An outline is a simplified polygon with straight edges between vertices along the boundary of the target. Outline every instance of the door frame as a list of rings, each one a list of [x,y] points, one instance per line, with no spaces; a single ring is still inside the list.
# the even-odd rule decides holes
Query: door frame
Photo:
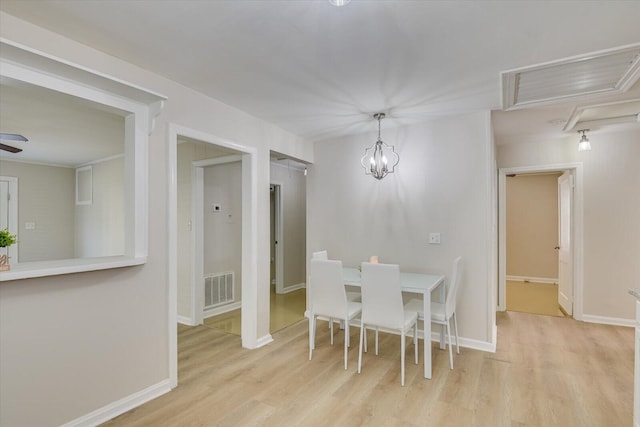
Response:
[[[173,123],[167,125],[167,156],[168,204],[167,208],[168,248],[168,264],[167,268],[168,280],[168,341],[169,377],[170,387],[175,388],[178,384],[177,310],[177,157],[178,135],[232,149],[241,153],[242,163],[242,272],[241,335],[242,347],[253,349],[270,342],[271,336],[258,337],[258,315],[257,311],[258,291],[257,268],[258,260],[258,196],[257,176],[258,172],[258,149],[246,146],[220,138],[220,137]]]
[[[561,273],[561,259],[565,258],[561,255],[566,253],[569,260],[568,264],[571,266],[573,257],[572,238],[573,234],[571,217],[573,210],[574,198],[573,196],[575,187],[573,174],[569,171],[565,171],[557,180],[558,220],[558,242],[557,246],[558,264],[558,304],[560,308],[566,315],[573,316],[574,297],[573,296],[573,286],[567,287],[566,289],[571,288],[571,295],[566,295],[562,292],[566,290],[562,288],[563,276]],[[566,181],[569,189],[569,199],[568,203],[569,219],[567,230],[562,226],[563,222],[563,193],[561,181]],[[568,230],[568,241],[569,250],[567,253],[563,248],[563,235]],[[573,273],[569,267],[565,273],[571,277],[569,281],[572,285],[573,281]],[[567,307],[564,307],[560,300],[566,298],[566,303]]]
[[[242,156],[238,155],[231,155],[220,157],[196,161],[192,161],[192,215],[191,219],[193,226],[191,227],[192,243],[191,272],[190,283],[191,281],[191,315],[194,325],[199,325],[203,323],[204,319],[204,283],[202,279],[204,278],[204,168],[211,166],[238,162],[242,162]]]
[[[270,185],[274,186],[274,197],[275,235],[275,239],[277,243],[275,246],[275,267],[276,293],[280,294],[284,293],[284,250],[283,227],[283,202],[282,197],[283,183],[271,180]]]
[[[498,298],[497,311],[506,311],[506,175],[511,174],[562,171],[570,171],[574,179],[573,208],[571,219],[573,233],[572,242],[573,300],[573,317],[577,320],[583,320],[583,286],[584,282],[583,269],[583,168],[582,163],[562,163],[558,164],[550,164],[516,167],[498,168],[498,236],[499,240],[498,247]]]

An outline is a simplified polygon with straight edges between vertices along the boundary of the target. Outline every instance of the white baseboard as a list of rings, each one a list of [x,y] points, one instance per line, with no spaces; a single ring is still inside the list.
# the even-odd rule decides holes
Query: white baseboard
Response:
[[[497,340],[497,326],[494,324],[492,335],[492,342],[482,341],[463,337],[459,337],[459,345],[463,347],[488,352],[495,353]],[[432,342],[440,342],[440,332],[431,332]],[[378,329],[383,332],[399,335],[399,332],[382,328]],[[424,331],[418,328],[418,338],[424,340]],[[328,320],[328,318],[323,316],[318,316],[318,320]],[[359,322],[358,324],[351,323],[351,327],[355,327],[360,328]],[[309,318],[309,313],[305,310],[305,317]],[[449,341],[445,335],[445,342]],[[455,338],[453,338],[454,342]]]
[[[584,314],[582,317],[582,321],[592,323],[603,324],[617,326],[631,327],[635,327],[635,319],[626,319],[610,317],[591,315]]]
[[[460,340],[460,347],[471,348],[469,349],[484,351],[491,353],[496,353],[496,336],[493,337],[493,342],[475,340],[470,338],[458,337]],[[431,342],[440,342],[440,332],[431,332]],[[396,331],[388,330],[384,328],[380,328],[379,330],[390,334],[401,335]],[[422,329],[418,329],[418,338],[424,341],[424,332]],[[350,323],[352,328],[360,328],[360,325],[356,323]],[[494,335],[497,335],[498,328],[494,326]],[[449,341],[445,335],[444,341],[447,342]],[[453,337],[454,344],[455,346],[455,337]]]
[[[177,322],[184,325],[191,326],[195,326],[195,323],[192,318],[178,315],[177,318]]]
[[[241,300],[236,302],[232,303],[210,309],[205,311],[203,315],[204,319],[221,314],[241,308]]]
[[[171,391],[170,380],[166,379],[141,391],[137,392],[94,411],[81,417],[64,424],[62,427],[73,427],[96,426],[116,417],[130,410],[156,398],[170,391]]]
[[[283,287],[282,292],[279,292],[279,294],[284,294],[288,293],[301,289],[306,288],[306,283],[299,283],[299,284]]]
[[[269,334],[266,335],[260,338],[256,341],[256,346],[253,348],[255,349],[259,348],[273,342],[273,339],[271,335]]]
[[[559,279],[555,278],[549,278],[533,277],[515,276],[511,276],[507,275],[506,278],[507,281],[529,282],[542,283],[557,284]]]

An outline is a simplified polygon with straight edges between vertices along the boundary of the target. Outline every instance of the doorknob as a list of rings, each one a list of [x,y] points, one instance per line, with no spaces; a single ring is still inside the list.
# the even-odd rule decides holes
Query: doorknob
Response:
[[[560,246],[557,246],[553,249],[558,250],[560,249]]]

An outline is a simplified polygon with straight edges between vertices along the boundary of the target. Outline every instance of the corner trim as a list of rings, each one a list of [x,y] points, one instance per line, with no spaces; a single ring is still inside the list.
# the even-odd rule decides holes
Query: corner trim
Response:
[[[278,294],[284,294],[292,292],[298,290],[306,288],[306,283],[299,283],[299,284],[283,287],[280,293]]]
[[[204,311],[203,318],[207,318],[222,314],[238,309],[242,307],[242,301],[238,301],[233,303],[222,305],[224,306],[217,307]]]
[[[635,319],[627,319],[611,317],[592,315],[583,314],[582,319],[585,322],[608,325],[628,327],[635,327]]]
[[[191,317],[177,315],[177,322],[184,325],[191,326],[197,326]]]
[[[256,349],[264,346],[274,341],[271,335],[267,333],[267,335],[257,339],[255,345],[255,347],[250,348],[252,349]]]
[[[132,409],[171,391],[170,380],[166,379],[141,391],[134,393],[124,398],[109,404],[90,413],[62,425],[62,427],[91,426],[95,426],[105,422]]]

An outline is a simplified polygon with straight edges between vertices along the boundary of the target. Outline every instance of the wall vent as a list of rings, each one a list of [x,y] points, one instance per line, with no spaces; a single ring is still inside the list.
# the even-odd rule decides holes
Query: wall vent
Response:
[[[503,110],[547,104],[566,100],[574,97],[597,94],[620,93],[629,90],[640,77],[640,44],[584,55],[524,68],[502,72]]]
[[[234,276],[233,272],[226,272],[210,275],[204,277],[204,291],[205,295],[204,302],[204,309],[210,309],[234,301]]]

